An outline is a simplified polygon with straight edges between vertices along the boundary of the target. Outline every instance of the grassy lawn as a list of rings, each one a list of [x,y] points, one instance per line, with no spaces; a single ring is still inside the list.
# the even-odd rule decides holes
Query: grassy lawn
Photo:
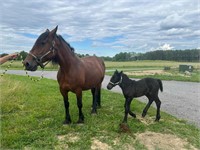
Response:
[[[43,79],[38,82],[34,82],[23,76],[11,75],[6,75],[0,78],[1,100],[1,132],[0,136],[1,140],[1,149],[70,149],[74,150],[79,149],[117,149],[147,149],[151,147],[155,149],[200,149],[200,143],[199,138],[200,130],[193,125],[187,123],[163,112],[161,112],[161,122],[154,122],[156,110],[154,108],[150,108],[147,116],[143,119],[140,117],[145,104],[142,103],[136,100],[132,102],[131,109],[137,114],[137,119],[128,118],[128,124],[131,132],[129,133],[120,132],[119,125],[123,118],[124,112],[124,99],[122,95],[105,90],[102,91],[102,108],[98,109],[98,115],[90,115],[92,99],[90,92],[84,92],[83,97],[83,112],[85,116],[85,122],[82,126],[75,123],[78,119],[78,109],[76,105],[75,95],[70,93],[69,95],[70,107],[70,112],[73,123],[70,125],[63,125],[64,117],[64,107],[62,97],[58,89],[58,85],[57,81],[47,79]]]

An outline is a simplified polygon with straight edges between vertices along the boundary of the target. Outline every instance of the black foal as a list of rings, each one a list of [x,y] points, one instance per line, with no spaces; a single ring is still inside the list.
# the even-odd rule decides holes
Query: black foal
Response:
[[[162,92],[163,90],[163,88],[162,83],[160,79],[146,78],[142,79],[138,81],[132,80],[128,78],[128,76],[121,71],[122,72],[119,72],[116,70],[111,78],[111,79],[107,86],[107,89],[111,90],[114,86],[119,85],[121,88],[123,92],[123,94],[125,98],[125,106],[124,104],[125,110],[125,115],[123,121],[123,123],[127,123],[127,119],[128,113],[133,117],[135,118],[137,116],[130,110],[130,106],[132,99],[137,97],[144,96],[144,95],[148,98],[149,102],[148,103],[144,109],[142,115],[144,118],[149,108],[153,101],[155,101],[157,108],[157,112],[155,121],[159,121],[160,117],[160,108],[161,102],[158,96],[159,88]]]

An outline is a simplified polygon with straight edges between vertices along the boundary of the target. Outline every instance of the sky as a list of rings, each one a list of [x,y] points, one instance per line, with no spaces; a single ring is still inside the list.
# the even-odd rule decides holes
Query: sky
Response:
[[[29,52],[34,44],[39,35],[46,31],[46,29],[53,30],[58,24],[58,29],[57,34],[62,35],[65,40],[74,48],[76,53],[103,56],[113,56],[118,53],[123,52],[130,52],[143,53],[156,50],[192,49],[196,48],[200,48],[200,0],[114,0],[60,0],[6,0],[2,0],[0,7],[0,53],[10,53],[22,51]]]

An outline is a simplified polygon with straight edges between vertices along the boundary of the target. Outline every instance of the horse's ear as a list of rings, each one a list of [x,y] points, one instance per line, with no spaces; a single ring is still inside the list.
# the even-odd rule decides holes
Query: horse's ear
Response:
[[[122,71],[119,73],[122,74],[124,72]]]
[[[117,72],[118,74],[118,72],[117,68],[115,72]]]
[[[53,35],[55,37],[58,27],[58,25],[51,31],[51,35]]]
[[[46,32],[50,32],[49,29],[46,29]]]

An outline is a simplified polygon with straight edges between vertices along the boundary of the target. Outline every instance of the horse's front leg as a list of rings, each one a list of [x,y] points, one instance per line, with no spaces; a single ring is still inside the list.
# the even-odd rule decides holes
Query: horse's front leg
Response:
[[[130,111],[130,106],[132,99],[130,98],[126,98],[125,105],[124,104],[125,109],[125,113],[123,121],[123,123],[127,123],[127,120],[128,114]]]
[[[78,123],[84,123],[84,116],[82,112],[82,90],[78,90],[77,92],[76,90],[77,104],[79,111],[79,118],[77,122]]]
[[[68,96],[68,92],[64,91],[66,90],[60,89],[62,95],[64,100],[65,112],[66,116],[65,117],[65,121],[62,123],[66,124],[70,124],[71,122],[71,118],[69,112],[69,105]]]

